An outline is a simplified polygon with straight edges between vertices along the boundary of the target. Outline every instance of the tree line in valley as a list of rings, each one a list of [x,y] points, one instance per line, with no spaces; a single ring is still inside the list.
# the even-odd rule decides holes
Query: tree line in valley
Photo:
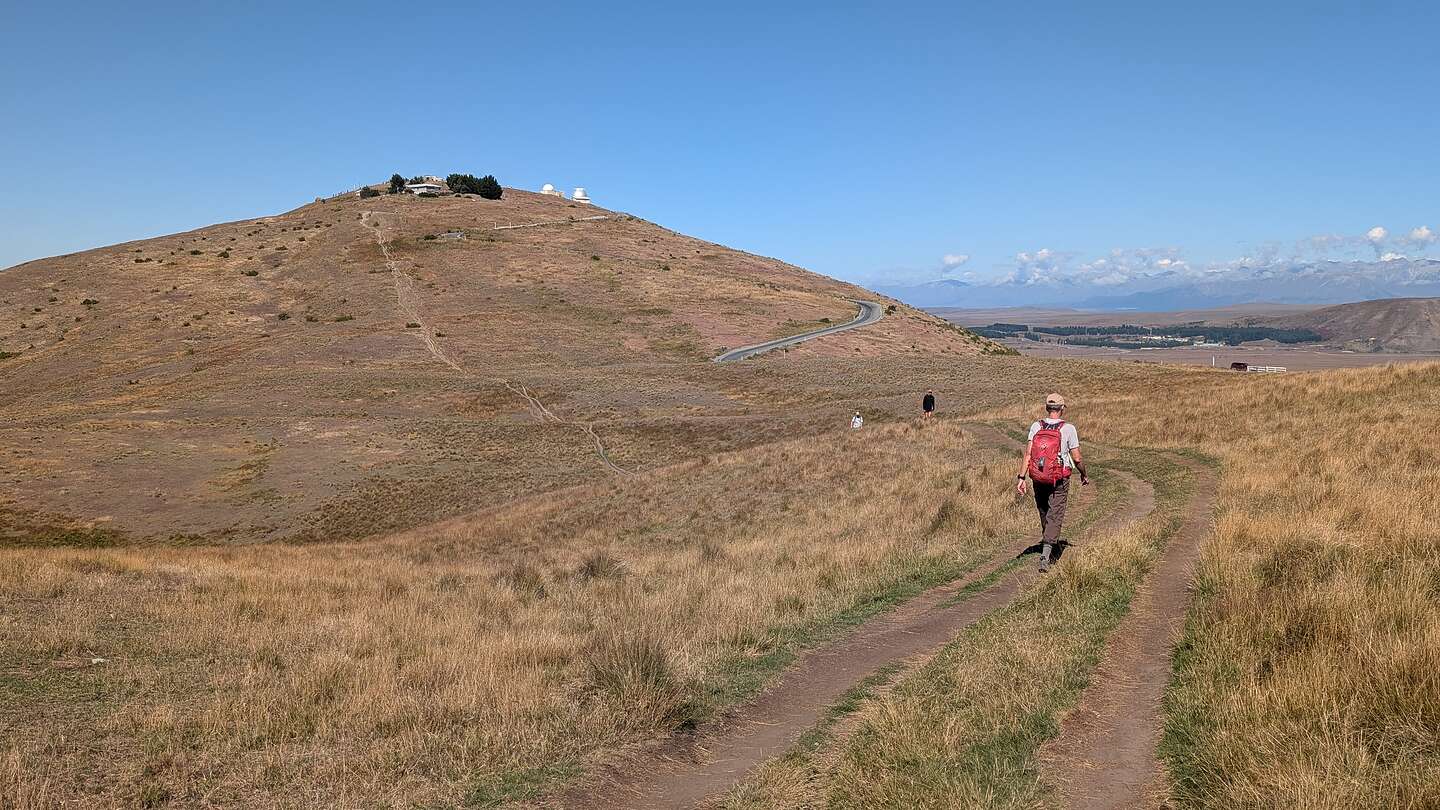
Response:
[[[1145,326],[1129,324],[1092,326],[1030,326],[1022,324],[996,322],[987,327],[971,328],[973,332],[989,338],[1009,338],[1018,337],[1036,340],[1052,337],[1061,342],[1083,345],[1103,345],[1125,347],[1140,345],[1186,345],[1198,341],[1238,345],[1245,342],[1267,339],[1286,344],[1317,342],[1324,338],[1319,334],[1307,329],[1254,326],[1220,326],[1195,323],[1161,326]],[[1164,340],[1118,340],[1126,337],[1169,338]]]

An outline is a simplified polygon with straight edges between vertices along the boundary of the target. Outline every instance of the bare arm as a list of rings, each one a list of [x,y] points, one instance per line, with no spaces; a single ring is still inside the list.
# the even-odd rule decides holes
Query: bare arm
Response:
[[[1017,490],[1022,496],[1026,491],[1026,482],[1025,478],[1030,464],[1031,454],[1032,440],[1026,442],[1022,457],[1021,463],[1017,477]]]
[[[1082,485],[1089,483],[1087,469],[1082,459],[1080,447],[1072,449],[1070,455],[1075,468],[1080,473]]]

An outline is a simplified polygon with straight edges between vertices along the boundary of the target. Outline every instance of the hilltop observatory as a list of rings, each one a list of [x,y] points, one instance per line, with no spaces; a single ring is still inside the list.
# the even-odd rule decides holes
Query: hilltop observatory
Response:
[[[544,195],[551,196],[564,197],[563,192],[559,191],[551,183],[545,183],[539,192]]]
[[[587,196],[585,188],[581,187],[576,187],[572,196],[572,200],[575,202],[588,205],[591,204],[591,199]]]

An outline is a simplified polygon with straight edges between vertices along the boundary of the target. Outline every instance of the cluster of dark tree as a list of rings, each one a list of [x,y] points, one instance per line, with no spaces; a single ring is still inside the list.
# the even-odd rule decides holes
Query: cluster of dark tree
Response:
[[[363,186],[359,192],[359,197],[362,199],[380,196],[380,192],[377,190],[368,186]]]
[[[493,200],[502,198],[503,189],[493,174],[478,178],[469,174],[450,174],[445,181],[451,192],[459,194],[475,194],[483,198]],[[395,194],[403,192],[407,184],[417,184],[425,182],[425,178],[418,176],[407,179],[396,172],[389,180],[388,193]]]
[[[1192,341],[1186,338],[1164,338],[1144,341],[1128,340],[1111,337],[1067,337],[1059,341],[1069,345],[1111,348],[1133,349],[1148,348],[1167,348],[1192,345]]]
[[[993,339],[1015,337],[1020,334],[1028,332],[1029,326],[1022,324],[997,322],[985,327],[970,327],[970,331],[980,336]]]
[[[1023,336],[1030,337],[1034,334],[1062,337],[1135,335],[1164,336],[1179,338],[1198,338],[1210,342],[1220,342],[1237,346],[1243,342],[1268,339],[1287,344],[1314,342],[1324,339],[1318,333],[1307,329],[1290,329],[1256,326],[1218,326],[1196,323],[1162,326],[1143,326],[1127,324],[1092,326],[1029,326],[1021,324],[995,323],[990,326],[971,330],[990,338]],[[1125,345],[1162,345],[1158,343],[1136,344],[1132,342]],[[1103,345],[1082,343],[1077,345]]]
[[[1219,326],[1191,323],[1176,325],[1147,327],[1134,325],[1100,326],[1033,327],[1035,332],[1060,336],[1093,335],[1146,335],[1201,338],[1207,341],[1238,345],[1243,342],[1268,339],[1289,344],[1321,341],[1323,336],[1308,329],[1289,329],[1255,326]]]
[[[485,199],[500,199],[503,193],[503,189],[493,175],[488,175],[478,178],[468,174],[450,174],[446,179],[446,184],[453,193],[468,193],[475,194]]]

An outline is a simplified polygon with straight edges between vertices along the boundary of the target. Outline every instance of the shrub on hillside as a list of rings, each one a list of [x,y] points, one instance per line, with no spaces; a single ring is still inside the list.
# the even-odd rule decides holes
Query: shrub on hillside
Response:
[[[364,199],[380,196],[380,192],[373,188],[367,186],[361,188],[359,192],[359,198]]]
[[[390,178],[388,188],[388,193],[394,194],[402,192],[406,183],[404,177],[397,173]]]

